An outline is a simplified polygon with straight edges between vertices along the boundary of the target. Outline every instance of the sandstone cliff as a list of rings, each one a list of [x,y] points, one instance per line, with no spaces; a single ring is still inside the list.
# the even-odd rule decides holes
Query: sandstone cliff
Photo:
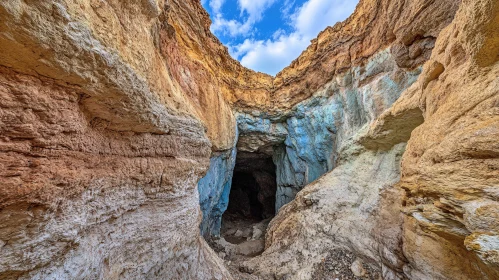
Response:
[[[430,59],[425,64],[417,82],[410,86],[394,104],[367,127],[360,130],[340,151],[338,166],[331,172],[304,188],[293,201],[284,207],[273,221],[267,236],[267,249],[261,256],[247,263],[247,269],[258,274],[296,279],[306,279],[329,252],[345,250],[354,252],[366,262],[379,266],[383,279],[497,279],[499,275],[497,263],[497,187],[498,99],[498,48],[499,4],[495,1],[463,1],[453,22],[440,32]]]
[[[304,53],[274,78],[242,67],[209,31],[209,17],[197,0],[89,1],[56,0],[48,1],[10,0],[0,4],[0,279],[232,279],[222,262],[201,238],[219,234],[222,213],[226,210],[237,153],[255,159],[272,157],[276,168],[276,213],[267,234],[265,253],[243,264],[243,269],[266,279],[310,279],[324,257],[335,251],[348,251],[381,273],[384,279],[499,279],[499,205],[498,200],[499,140],[499,3],[494,0],[362,0],[351,18],[323,31]]]
[[[117,1],[3,1],[0,5],[1,116],[0,121],[1,138],[0,239],[0,279],[106,279],[181,278],[203,279],[207,277],[230,278],[221,261],[215,257],[199,234],[200,215],[197,182],[208,167],[212,146],[233,142],[231,131],[210,140],[192,97],[187,95],[170,75],[163,56],[157,46],[159,16],[165,13],[165,1],[140,1],[136,3]],[[225,102],[217,102],[222,114],[232,115]]]

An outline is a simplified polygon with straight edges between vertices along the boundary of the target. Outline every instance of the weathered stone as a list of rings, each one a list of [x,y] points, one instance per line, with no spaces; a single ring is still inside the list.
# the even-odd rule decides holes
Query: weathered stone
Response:
[[[343,153],[344,161],[333,170],[304,188],[293,201],[282,207],[277,216],[272,221],[267,232],[266,241],[266,249],[262,255],[250,261],[245,265],[252,267],[256,273],[268,278],[275,276],[293,275],[307,279],[307,275],[311,276],[315,265],[332,250],[352,245],[352,250],[367,257],[378,263],[383,262],[378,250],[385,247],[392,253],[393,247],[397,248],[400,241],[402,216],[397,210],[396,201],[401,202],[400,194],[387,196],[385,200],[380,192],[393,192],[389,189],[399,180],[400,173],[399,164],[405,145],[401,143],[388,152],[379,152],[363,151],[359,156],[356,148]],[[373,216],[375,210],[389,202],[394,204],[389,206],[390,210],[386,215],[389,219]],[[395,264],[401,264],[403,256],[396,256]],[[372,238],[379,235],[379,238]]]
[[[352,17],[321,32],[302,55],[275,77],[254,72],[241,66],[210,32],[210,18],[197,0],[92,1],[29,1],[14,0],[0,2],[0,236],[0,279],[231,279],[231,275],[200,235],[219,235],[221,216],[227,206],[237,151],[247,159],[241,166],[260,186],[258,201],[266,206],[265,218],[278,211],[267,232],[265,251],[240,267],[262,278],[311,279],[317,266],[333,252],[362,259],[368,276],[381,274],[386,279],[499,279],[498,243],[499,97],[499,3],[494,0],[433,1],[419,0],[361,0]],[[259,227],[236,233],[249,239],[242,245],[224,244],[234,252],[251,258],[264,248]],[[339,260],[344,268],[363,274],[359,264]],[[269,165],[271,156],[276,168],[275,180]]]
[[[250,270],[267,278],[287,276],[293,279],[309,279],[314,266],[332,250],[345,248],[380,266],[384,279],[494,279],[498,278],[497,257],[496,201],[497,171],[497,106],[498,90],[497,80],[499,8],[496,1],[463,1],[453,22],[436,36],[435,48],[416,83],[409,87],[391,107],[341,146],[335,169],[304,188],[293,201],[283,207],[271,224],[267,236],[265,253],[246,263]],[[399,159],[386,161],[398,146]],[[388,168],[381,162],[390,162],[394,168]],[[403,152],[403,159],[400,171],[398,162]],[[408,140],[407,151],[401,146]],[[367,211],[364,220],[362,211]],[[405,44],[414,40],[406,39]]]
[[[352,273],[357,277],[363,277],[367,276],[367,272],[364,267],[361,259],[357,258],[352,264],[350,268],[351,268]]]
[[[236,148],[232,148],[231,150],[214,154],[210,160],[210,166],[206,175],[200,179],[198,184],[199,198],[203,219],[201,225],[201,234],[206,237],[215,236],[219,236],[221,224],[222,215],[226,210],[228,205],[236,157]]]

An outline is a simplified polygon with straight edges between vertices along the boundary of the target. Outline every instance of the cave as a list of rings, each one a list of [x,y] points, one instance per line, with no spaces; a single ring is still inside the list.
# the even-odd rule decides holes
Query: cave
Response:
[[[272,157],[264,154],[239,152],[238,153],[233,176],[228,208],[225,214],[238,217],[244,219],[259,221],[266,219],[271,218],[275,215],[275,204],[276,198],[275,196],[277,187],[276,182],[276,168],[272,160]]]
[[[277,187],[276,178],[276,169],[271,156],[265,154],[255,153],[239,152],[237,157],[233,175],[228,207],[222,218],[222,236],[227,236],[229,241],[235,241],[228,236],[239,230],[245,232],[246,229],[250,229],[254,225],[259,223],[263,224],[263,230],[267,226],[269,220],[275,216],[276,191]]]

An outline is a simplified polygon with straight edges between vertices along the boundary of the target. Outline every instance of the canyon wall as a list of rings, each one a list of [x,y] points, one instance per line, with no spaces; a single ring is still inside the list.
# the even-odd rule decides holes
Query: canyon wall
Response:
[[[240,134],[238,145],[239,150],[244,151],[265,153],[273,155],[277,170],[277,186],[278,184],[276,211],[285,204],[293,200],[297,192],[307,185],[335,167],[341,149],[355,133],[368,123],[375,120],[383,111],[389,108],[399,97],[404,90],[414,83],[420,72],[420,68],[410,69],[402,69],[398,67],[394,58],[389,49],[385,49],[365,61],[365,65],[353,67],[344,73],[337,74],[332,80],[306,100],[299,103],[286,113],[273,118],[258,117],[246,114],[239,114],[238,119]]]
[[[247,167],[252,160],[272,157],[276,170],[276,215],[267,231],[265,253],[245,263],[241,270],[271,279],[310,279],[322,260],[333,251],[349,251],[388,279],[499,279],[498,204],[498,106],[499,3],[494,0],[361,0],[352,17],[323,31],[297,59],[275,77],[247,70],[229,56],[227,49],[210,33],[210,19],[198,0],[88,1],[57,0],[47,1],[12,0],[0,3],[0,272],[0,279],[233,279],[220,260],[202,238],[219,235],[222,214],[227,208],[234,169],[245,169],[264,181],[262,170]],[[242,167],[235,167],[237,154],[241,154]]]
[[[218,92],[185,93],[166,64],[170,58],[162,54],[161,40],[170,33],[165,17],[170,6],[162,1],[14,1],[0,2],[0,129],[1,133],[0,172],[0,279],[158,279],[177,278],[204,279],[208,278],[231,279],[229,273],[198,233],[201,217],[197,184],[208,168],[213,147],[223,149],[234,145],[235,124],[231,109]],[[220,132],[213,132],[218,126],[210,127],[209,118],[222,114]],[[210,109],[213,115],[208,115],[198,109],[210,102],[215,103]]]
[[[271,278],[308,279],[315,269],[332,251],[352,251],[365,265],[377,268],[384,279],[497,279],[499,275],[497,260],[499,249],[497,239],[497,199],[498,179],[497,168],[498,118],[499,3],[495,1],[478,1],[463,1],[452,23],[441,31],[430,59],[425,64],[417,82],[410,86],[392,106],[369,125],[360,130],[339,151],[339,159],[335,169],[303,189],[292,202],[283,207],[271,224],[267,234],[266,249],[262,255],[245,263],[245,270]]]
[[[353,15],[345,21],[323,31],[300,57],[276,76],[273,82],[270,103],[251,106],[237,106],[240,136],[237,146],[239,150],[273,155],[277,170],[277,182],[278,186],[276,210],[292,200],[301,189],[335,167],[343,145],[365,125],[375,120],[384,110],[388,109],[417,78],[420,73],[422,64],[429,59],[437,36],[442,29],[451,22],[460,1],[409,1],[361,1]],[[421,121],[421,115],[415,121]]]

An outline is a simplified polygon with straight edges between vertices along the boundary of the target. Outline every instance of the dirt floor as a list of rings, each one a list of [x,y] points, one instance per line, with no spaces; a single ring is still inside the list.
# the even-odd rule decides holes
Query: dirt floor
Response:
[[[224,261],[234,278],[238,280],[261,280],[258,276],[246,273],[241,268],[242,263],[251,258],[259,255],[263,252],[265,245],[265,235],[270,219],[262,220],[248,218],[237,214],[226,213],[223,218],[221,232],[221,236],[207,241],[210,245]],[[375,280],[382,279],[380,271],[372,268],[365,264],[361,260],[351,253],[345,250],[336,250],[331,252],[320,264],[316,266],[314,274],[311,279],[318,280]]]
[[[317,266],[312,279],[321,280],[367,280],[365,279],[374,280],[381,280],[381,274],[379,270],[371,268],[370,266],[363,264],[362,260],[358,258],[350,252],[343,250],[336,250],[329,253],[329,255]]]
[[[270,219],[260,221],[256,219],[247,218],[237,214],[232,214],[226,213],[223,218],[220,238],[214,238],[208,242],[211,246],[225,262],[235,279],[248,280],[255,280],[260,278],[253,275],[241,272],[240,265],[245,261],[251,258],[259,255],[263,252],[265,245],[265,234]]]

